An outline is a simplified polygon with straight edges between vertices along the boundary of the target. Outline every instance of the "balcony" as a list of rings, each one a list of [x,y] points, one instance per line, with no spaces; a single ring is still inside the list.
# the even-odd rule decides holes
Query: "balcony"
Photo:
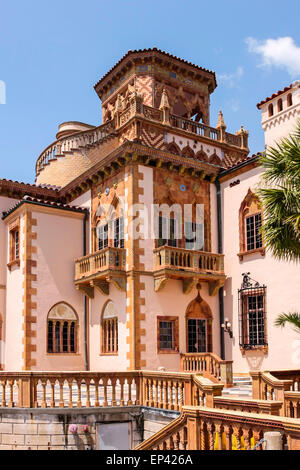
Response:
[[[90,254],[75,261],[75,285],[77,289],[82,291],[86,295],[91,298],[94,298],[94,288],[98,289],[103,295],[109,295],[109,284],[111,283],[116,286],[119,290],[125,291],[126,287],[126,276],[125,272],[126,266],[126,250],[117,248],[105,248],[103,250]]]
[[[154,266],[155,292],[161,290],[169,279],[181,279],[183,282],[183,293],[189,293],[196,284],[201,281],[209,283],[209,291],[211,296],[215,295],[224,284],[226,277],[224,271],[224,255],[205,252],[165,246],[154,250]]]

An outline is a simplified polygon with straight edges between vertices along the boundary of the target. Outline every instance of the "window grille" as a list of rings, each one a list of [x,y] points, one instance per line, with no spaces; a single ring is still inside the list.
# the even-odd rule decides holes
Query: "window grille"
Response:
[[[266,315],[266,286],[258,283],[250,278],[250,273],[245,273],[243,276],[243,281],[239,294],[239,339],[240,347],[244,349],[253,349],[259,346],[267,346]]]

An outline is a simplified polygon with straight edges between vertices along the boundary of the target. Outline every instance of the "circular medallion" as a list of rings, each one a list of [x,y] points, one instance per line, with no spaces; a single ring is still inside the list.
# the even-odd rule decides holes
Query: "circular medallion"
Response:
[[[180,187],[180,191],[185,192],[186,190],[186,186],[185,185],[181,185]]]

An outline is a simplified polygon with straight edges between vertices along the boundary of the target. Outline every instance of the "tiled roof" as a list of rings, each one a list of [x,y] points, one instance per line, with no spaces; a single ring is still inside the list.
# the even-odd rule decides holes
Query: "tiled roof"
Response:
[[[151,52],[158,53],[165,56],[170,58],[171,59],[180,61],[180,62],[185,64],[188,66],[193,67],[204,72],[208,73],[213,75],[216,82],[216,79],[215,72],[209,70],[178,57],[161,50],[154,47],[154,48],[135,50],[129,50],[111,69],[94,85],[94,89],[112,72],[119,66],[122,61],[131,55],[135,54]]]
[[[1,178],[0,181],[0,186],[2,182],[3,183],[6,184],[6,183],[14,185],[19,185],[26,186],[32,188],[37,188],[53,190],[58,192],[61,188],[62,187],[48,184],[42,184],[38,185],[34,184],[21,182],[7,179],[3,178]]]
[[[233,170],[245,165],[249,163],[251,163],[257,160],[261,154],[262,153],[256,153],[258,154],[254,154],[251,156],[247,156],[247,157],[243,159],[233,163],[229,157],[225,155],[224,161],[226,165],[226,169],[225,167],[221,172],[220,175],[223,175]]]
[[[49,207],[64,210],[75,212],[83,213],[87,213],[88,209],[76,206],[73,206],[57,202],[47,201],[46,201],[28,196],[25,196],[24,198],[17,203],[10,209],[7,211],[2,212],[2,219],[4,219],[22,205],[26,203],[47,207]]]
[[[269,101],[277,97],[286,92],[292,88],[294,84],[292,84],[286,87],[282,90],[277,91],[276,93],[272,94],[272,96],[268,97],[264,100],[263,100],[257,104],[257,108],[260,109],[261,106],[265,104]]]

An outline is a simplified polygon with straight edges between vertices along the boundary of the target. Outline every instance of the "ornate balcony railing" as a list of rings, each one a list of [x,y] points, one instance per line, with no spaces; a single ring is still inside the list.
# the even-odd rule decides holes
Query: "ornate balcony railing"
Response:
[[[168,268],[200,273],[202,272],[209,273],[224,274],[224,255],[185,249],[165,246],[154,250],[155,264],[155,269]]]
[[[264,450],[263,437],[266,432],[280,432],[282,436],[282,450],[287,446],[289,450],[295,450],[299,449],[300,443],[300,424],[299,420],[255,413],[249,413],[226,410],[215,409],[204,407],[192,407],[188,406],[183,408],[182,412],[180,417],[138,446],[135,450],[208,450],[212,451],[217,450],[250,450],[255,448],[257,450]]]
[[[105,248],[105,249],[95,252],[84,257],[80,258],[75,261],[75,281],[79,281],[87,278],[91,278],[101,273],[110,269],[120,271],[124,271],[126,266],[126,250],[117,248]]]
[[[181,355],[181,370],[185,372],[196,373],[200,373],[212,379],[215,379],[216,381],[225,383],[225,387],[233,387],[233,372],[232,367],[233,361],[227,361],[223,360],[213,353],[188,353]]]
[[[48,146],[41,154],[38,158],[36,164],[36,175],[38,175],[43,168],[52,161],[65,154],[73,152],[80,149],[92,147],[97,144],[114,131],[115,127],[114,120],[113,120],[92,129],[75,133],[69,136],[63,137]]]

